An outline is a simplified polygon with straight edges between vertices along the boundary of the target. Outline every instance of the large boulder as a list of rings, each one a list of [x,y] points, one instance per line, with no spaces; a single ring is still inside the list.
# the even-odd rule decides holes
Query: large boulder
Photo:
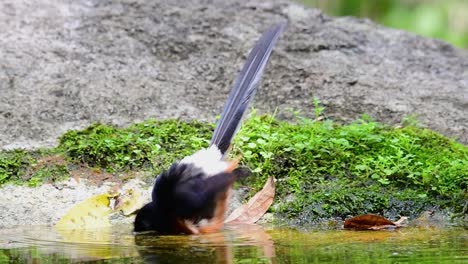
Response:
[[[318,97],[326,108],[325,114],[331,118],[344,121],[354,120],[364,112],[380,121],[393,124],[399,123],[404,116],[414,115],[425,125],[464,143],[468,143],[468,53],[441,41],[421,37],[404,31],[389,29],[364,19],[328,17],[318,10],[303,7],[294,1],[223,1],[161,1],[128,0],[112,1],[84,0],[71,1],[59,0],[3,0],[0,4],[0,148],[30,148],[54,145],[58,136],[68,129],[81,128],[97,121],[122,125],[149,118],[193,118],[213,121],[220,112],[232,82],[253,43],[266,28],[279,21],[289,20],[289,26],[275,49],[254,105],[261,111],[278,111],[278,116],[284,118],[291,117],[290,109],[300,110],[304,115],[312,114],[312,97]]]

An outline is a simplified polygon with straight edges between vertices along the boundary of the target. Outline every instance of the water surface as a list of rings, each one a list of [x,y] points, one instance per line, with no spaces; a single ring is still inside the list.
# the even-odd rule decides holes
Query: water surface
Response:
[[[404,228],[393,231],[304,230],[299,230],[288,228],[273,228],[254,225],[241,225],[237,226],[227,226],[222,233],[198,236],[157,236],[148,234],[135,236],[131,231],[131,226],[120,226],[106,229],[86,230],[58,230],[52,227],[25,227],[0,230],[0,263],[71,263],[91,261],[95,263],[468,263],[468,231],[461,227],[441,228]]]

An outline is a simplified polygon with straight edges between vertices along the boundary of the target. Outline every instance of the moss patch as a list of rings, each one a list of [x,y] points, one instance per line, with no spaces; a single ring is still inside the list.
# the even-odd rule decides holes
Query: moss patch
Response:
[[[63,153],[55,154],[56,149],[51,150],[46,150],[28,151],[22,150],[0,151],[0,186],[5,183],[9,182],[19,184],[26,184],[30,186],[35,186],[44,182],[52,182],[64,179],[69,176],[68,163],[64,158]]]
[[[126,128],[121,128],[100,124],[95,124],[81,131],[69,131],[60,138],[58,149],[74,162],[84,163],[90,166],[103,168],[111,172],[116,172],[130,169],[149,168],[167,168],[175,160],[190,154],[199,149],[208,145],[214,126],[210,124],[195,121],[187,122],[176,120],[157,121],[149,120],[142,123],[135,124]]]
[[[298,119],[296,123],[281,122],[269,116],[252,116],[236,138],[235,151],[244,154],[244,162],[257,173],[248,179],[250,184],[258,188],[267,176],[274,176],[278,181],[278,199],[273,211],[290,219],[294,219],[300,222],[317,220],[326,217],[340,217],[368,213],[378,213],[395,218],[398,214],[413,216],[428,208],[450,208],[459,213],[466,213],[467,186],[468,180],[468,148],[433,131],[412,125],[396,128],[377,123],[365,117],[348,125],[339,125],[330,121],[318,122],[308,119]]]
[[[401,215],[414,216],[427,208],[446,209],[462,215],[467,211],[468,148],[433,131],[410,124],[403,127],[390,127],[373,121],[366,117],[347,125],[336,124],[331,121],[318,121],[298,117],[294,123],[280,121],[271,116],[259,116],[254,113],[244,124],[235,140],[233,155],[243,154],[243,164],[255,172],[242,183],[252,187],[252,194],[262,186],[268,176],[274,176],[277,180],[277,198],[272,210],[276,215],[291,219],[296,223],[312,222],[332,218],[368,213],[378,213],[390,217]],[[60,138],[58,148],[31,152],[20,150],[0,152],[0,185],[7,182],[24,183],[34,185],[68,177],[84,167],[119,178],[140,171],[146,172],[139,175],[155,175],[175,161],[207,145],[215,125],[207,123],[172,120],[159,121],[150,120],[124,128],[118,128],[98,123],[80,131],[69,131]]]

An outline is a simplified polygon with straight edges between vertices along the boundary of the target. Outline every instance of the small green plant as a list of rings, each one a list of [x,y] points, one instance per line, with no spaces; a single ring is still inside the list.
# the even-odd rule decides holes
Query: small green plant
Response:
[[[313,100],[314,110],[314,115],[316,120],[317,120],[322,116],[323,112],[325,109],[326,108],[320,105],[320,100],[316,97],[315,96]]]

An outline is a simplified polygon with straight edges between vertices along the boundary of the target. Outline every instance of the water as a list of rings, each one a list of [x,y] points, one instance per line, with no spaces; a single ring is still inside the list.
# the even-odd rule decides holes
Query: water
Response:
[[[443,228],[404,228],[394,231],[389,231],[307,230],[298,230],[287,228],[264,228],[254,225],[242,225],[240,226],[228,226],[222,233],[199,236],[175,236],[133,235],[130,226],[120,226],[108,229],[92,230],[57,230],[52,227],[26,227],[0,230],[0,263],[78,263],[90,261],[94,263],[268,263],[468,263],[468,231],[461,227]]]

